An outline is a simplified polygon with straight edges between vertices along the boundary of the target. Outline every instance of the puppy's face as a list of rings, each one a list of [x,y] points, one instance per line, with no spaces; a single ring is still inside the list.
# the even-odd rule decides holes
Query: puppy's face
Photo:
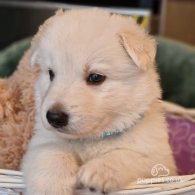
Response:
[[[54,131],[63,136],[71,139],[98,135],[105,131],[111,131],[120,130],[130,127],[134,120],[148,108],[150,104],[160,96],[157,76],[154,69],[154,63],[155,49],[153,40],[146,35],[131,19],[124,18],[120,16],[112,15],[104,11],[92,9],[94,10],[75,10],[64,12],[59,12],[46,23],[35,38],[32,47],[32,57],[31,61],[33,65],[38,64],[41,68],[40,75],[36,87],[37,111],[45,128]]]

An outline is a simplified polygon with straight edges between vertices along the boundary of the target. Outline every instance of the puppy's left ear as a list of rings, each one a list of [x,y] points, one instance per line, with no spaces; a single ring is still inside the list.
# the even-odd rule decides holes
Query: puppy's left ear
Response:
[[[145,33],[146,32],[140,31],[135,32],[127,31],[123,31],[119,33],[120,41],[123,47],[127,53],[134,62],[138,67],[141,70],[145,71],[150,68],[149,67],[154,65],[155,58],[156,52],[156,47],[155,40]]]

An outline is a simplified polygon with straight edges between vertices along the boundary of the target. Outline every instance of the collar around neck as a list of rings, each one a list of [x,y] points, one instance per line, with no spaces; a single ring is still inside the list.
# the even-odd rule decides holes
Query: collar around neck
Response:
[[[139,114],[137,118],[133,123],[133,124],[128,127],[129,128],[119,129],[121,130],[117,129],[116,129],[112,131],[106,131],[102,133],[99,135],[99,139],[105,139],[118,136],[119,135],[120,135],[125,132],[131,129],[136,125],[137,125],[137,123],[141,121],[144,117],[144,113],[140,113],[142,114]]]

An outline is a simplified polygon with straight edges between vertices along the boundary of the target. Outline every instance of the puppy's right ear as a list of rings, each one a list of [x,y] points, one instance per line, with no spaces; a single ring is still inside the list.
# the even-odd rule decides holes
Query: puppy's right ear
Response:
[[[37,62],[38,58],[38,53],[39,53],[37,49],[38,48],[37,45],[39,44],[40,40],[48,27],[53,21],[56,17],[61,17],[64,13],[65,12],[61,9],[60,9],[56,11],[55,15],[49,18],[40,26],[38,31],[34,37],[33,38],[31,44],[31,54],[30,65],[33,66],[39,62]]]
[[[36,62],[37,58],[37,53],[39,52],[35,51],[33,52],[32,50],[31,52],[30,65],[32,68],[36,63],[37,65],[37,60]]]

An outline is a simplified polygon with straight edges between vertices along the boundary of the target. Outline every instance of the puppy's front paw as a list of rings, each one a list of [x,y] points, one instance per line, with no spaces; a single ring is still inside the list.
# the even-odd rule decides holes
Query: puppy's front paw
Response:
[[[87,188],[103,192],[104,193],[106,193],[112,191],[118,190],[122,187],[123,183],[122,180],[124,180],[120,178],[119,179],[120,175],[116,169],[112,166],[111,162],[109,162],[109,163],[101,159],[97,159],[90,161],[81,167],[79,172],[78,175],[78,183]]]

